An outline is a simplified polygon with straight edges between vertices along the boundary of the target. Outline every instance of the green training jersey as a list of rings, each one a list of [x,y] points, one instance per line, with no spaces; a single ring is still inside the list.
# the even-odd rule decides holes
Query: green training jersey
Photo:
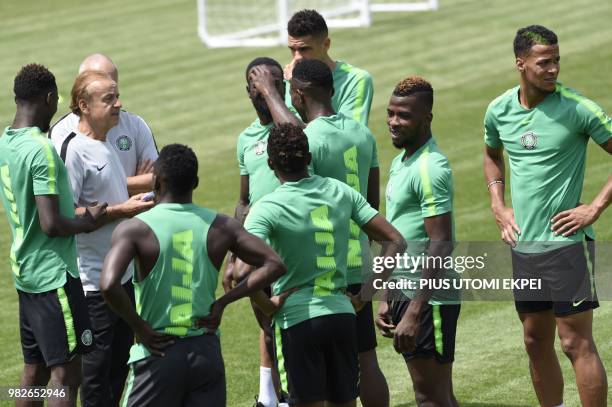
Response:
[[[286,182],[275,191],[264,197],[253,206],[245,222],[245,228],[251,233],[268,241],[283,260],[288,272],[273,284],[274,295],[298,286],[298,291],[291,294],[273,318],[280,328],[285,329],[306,320],[325,315],[345,313],[354,314],[354,310],[344,291],[347,286],[346,263],[348,249],[349,219],[354,220],[360,227],[371,220],[377,213],[359,193],[340,181],[315,175],[295,182]]]
[[[18,290],[30,293],[39,293],[53,290],[61,287],[66,283],[66,272],[78,279],[77,257],[75,237],[49,237],[41,230],[35,196],[40,195],[54,195],[58,197],[60,215],[69,218],[74,218],[73,196],[65,167],[50,141],[36,126],[16,129],[6,128],[0,140],[0,194],[8,219],[13,238],[9,257],[15,286]]]
[[[453,185],[452,172],[447,157],[440,151],[433,137],[422,146],[408,158],[404,159],[405,151],[403,151],[392,160],[386,192],[386,215],[388,220],[402,235],[408,243],[407,255],[418,257],[426,253],[426,247],[429,237],[425,228],[425,218],[453,212]],[[415,281],[420,280],[422,268],[405,268],[394,271],[393,278],[402,278]],[[458,300],[458,293],[452,290],[435,292],[429,301],[433,304]],[[441,278],[455,278],[456,274],[451,270],[445,270]],[[413,295],[413,290],[403,290],[410,299]],[[454,224],[451,238],[454,242]]]
[[[519,243],[515,249],[522,252],[542,252],[559,247],[559,242],[583,241],[585,233],[594,238],[592,228],[588,227],[572,236],[566,237],[554,235],[551,230],[551,218],[562,211],[574,208],[579,204],[583,186],[587,143],[590,136],[597,144],[603,144],[612,138],[612,121],[598,105],[569,88],[558,83],[555,91],[546,96],[542,102],[532,109],[524,108],[519,101],[519,87],[512,88],[491,102],[486,112],[484,121],[485,133],[485,143],[492,148],[505,148],[509,157],[512,204],[516,221],[522,233],[518,237]]]
[[[371,75],[366,71],[339,60],[336,64],[335,68],[332,72],[334,84],[334,93],[332,97],[332,105],[334,110],[367,126],[369,118],[370,110],[374,91],[372,79]],[[285,102],[287,106],[292,106],[289,83],[286,84]]]
[[[368,181],[370,169],[378,166],[376,141],[368,128],[358,122],[339,113],[335,115],[319,117],[309,123],[304,131],[308,138],[312,160],[309,168],[310,172],[320,176],[334,178],[347,184],[367,199]],[[364,277],[371,271],[369,257],[369,245],[367,236],[363,233],[355,222],[351,222],[350,227],[349,256],[347,263],[349,284],[357,284],[362,282]]]
[[[237,143],[237,157],[240,173],[240,175],[249,175],[249,201],[251,205],[267,194],[275,190],[280,184],[274,173],[268,166],[267,141],[268,141],[269,131],[273,124],[263,125],[257,119],[239,135]]]
[[[215,300],[215,290],[217,286],[218,270],[209,260],[207,248],[207,239],[210,227],[216,216],[216,212],[191,204],[178,204],[160,203],[150,210],[135,216],[150,227],[158,240],[160,249],[159,256],[153,270],[141,281],[137,281],[137,273],[134,273],[134,284],[137,313],[157,331],[182,337],[202,335],[206,329],[194,327],[195,319],[208,315],[211,305]],[[148,356],[150,352],[141,344],[137,343],[132,346],[130,354],[130,363]]]

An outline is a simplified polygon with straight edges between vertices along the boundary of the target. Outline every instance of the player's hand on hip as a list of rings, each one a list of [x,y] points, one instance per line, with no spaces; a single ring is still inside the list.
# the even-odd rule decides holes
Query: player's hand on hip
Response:
[[[575,234],[581,229],[592,224],[597,220],[598,216],[596,208],[591,205],[585,204],[580,204],[575,208],[560,212],[551,219],[552,224],[551,228],[555,235],[561,235],[565,237]]]
[[[154,330],[151,327],[146,321],[142,320],[140,324],[134,331],[137,342],[141,343],[154,355],[163,357],[165,355],[163,351],[175,343],[176,336],[161,333]]]
[[[225,294],[234,287],[235,283],[233,276],[234,272],[236,257],[232,252],[228,253],[228,254],[226,263],[222,278],[222,284]]]
[[[512,208],[503,207],[499,208],[493,209],[494,216],[501,233],[501,239],[505,242],[513,247],[515,247],[517,243],[518,235],[520,235],[521,231],[515,221],[514,212]]]
[[[388,338],[393,338],[394,334],[393,330],[397,327],[391,323],[391,318],[389,310],[389,304],[385,301],[381,301],[376,316],[375,323],[379,330],[382,336]]]
[[[300,288],[301,287],[294,287],[277,295],[270,297],[270,301],[273,305],[275,309],[275,312],[279,310],[284,304],[286,300],[289,296]]]
[[[195,322],[195,326],[198,328],[205,328],[208,330],[207,334],[214,334],[220,325],[224,309],[224,308],[219,302],[215,301],[211,306],[209,315],[198,319]]]
[[[414,314],[407,311],[397,325],[395,330],[394,339],[394,347],[397,353],[413,352],[416,346],[416,339],[418,335],[420,327],[420,318],[418,314]]]

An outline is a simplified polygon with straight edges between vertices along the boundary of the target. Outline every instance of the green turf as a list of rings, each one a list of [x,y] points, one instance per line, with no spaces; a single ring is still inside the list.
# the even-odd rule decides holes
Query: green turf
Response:
[[[269,55],[284,63],[290,58],[287,50],[281,47],[266,49],[206,49],[196,35],[196,5],[194,0],[116,0],[89,2],[74,0],[1,0],[0,5],[0,38],[2,61],[0,65],[0,122],[8,126],[13,117],[12,80],[19,67],[31,61],[46,64],[55,74],[65,100],[81,58],[92,52],[108,53],[119,66],[123,106],[143,116],[153,128],[159,147],[174,141],[189,144],[197,151],[201,165],[196,202],[231,214],[238,192],[238,173],[235,158],[235,137],[255,117],[244,90],[244,67],[255,56]],[[549,26],[559,34],[562,59],[561,82],[592,98],[612,114],[612,23],[612,2],[597,0],[487,0],[445,0],[437,12],[374,15],[371,29],[332,30],[332,56],[367,69],[373,76],[376,90],[369,125],[377,137],[384,190],[390,160],[396,153],[388,139],[385,123],[385,106],[394,83],[411,73],[428,77],[436,90],[433,130],[442,149],[447,153],[454,171],[457,237],[461,240],[497,240],[499,235],[490,214],[487,194],[482,175],[482,117],[489,101],[518,81],[513,65],[512,39],[517,27],[537,23]],[[465,303],[458,328],[455,391],[463,406],[536,406],[521,341],[521,329],[511,303]],[[227,373],[229,406],[249,406],[258,385],[257,330],[247,304],[243,301],[228,308],[223,325],[223,349]],[[16,294],[11,281],[7,255],[0,272],[0,361],[0,385],[17,384],[21,365],[17,318]],[[413,396],[404,363],[393,351],[388,340],[380,339],[379,356],[391,389],[393,406],[413,406]],[[610,173],[610,158],[593,144],[589,149],[583,200],[592,200]],[[595,314],[595,336],[606,367],[612,369],[612,303],[606,302]],[[566,380],[566,406],[577,406],[579,402],[569,362],[560,354]],[[612,217],[607,214],[595,226],[600,241],[612,239]],[[7,254],[10,236],[4,215],[0,216],[0,253]],[[65,101],[60,107],[57,117],[68,109]]]

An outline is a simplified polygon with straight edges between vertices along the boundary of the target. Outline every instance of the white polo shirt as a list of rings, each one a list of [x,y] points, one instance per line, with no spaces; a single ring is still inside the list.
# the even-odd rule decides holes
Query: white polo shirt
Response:
[[[65,157],[65,163],[73,192],[74,202],[77,207],[86,207],[91,205],[95,202],[107,202],[110,207],[124,202],[129,198],[125,171],[111,140],[101,141],[95,140],[77,131],[75,136],[68,144]],[[107,224],[93,232],[76,235],[78,258],[78,265],[84,291],[99,291],[99,279],[105,257],[111,246],[111,237],[115,227],[123,220],[118,220]],[[133,275],[133,265],[131,262],[122,280],[122,284],[126,283]],[[63,142],[56,137],[53,144],[60,154]]]

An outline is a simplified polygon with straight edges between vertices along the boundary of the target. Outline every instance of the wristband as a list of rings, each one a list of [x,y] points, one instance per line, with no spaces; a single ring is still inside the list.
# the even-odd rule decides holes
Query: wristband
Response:
[[[505,184],[503,180],[492,180],[494,181],[490,181],[487,185],[487,188],[490,189],[490,187],[496,184]]]

